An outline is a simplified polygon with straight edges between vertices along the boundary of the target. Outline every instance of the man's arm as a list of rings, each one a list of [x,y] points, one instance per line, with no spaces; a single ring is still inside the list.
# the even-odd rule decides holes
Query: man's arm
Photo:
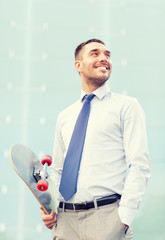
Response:
[[[59,187],[59,183],[61,174],[61,164],[63,164],[64,152],[64,148],[62,140],[60,133],[60,129],[59,118],[58,116],[55,132],[55,137],[53,151],[53,161],[51,167],[51,176],[50,176],[52,180],[55,184],[58,190]],[[40,207],[41,211],[41,216],[42,220],[47,228],[52,229],[54,225],[57,221],[57,216],[56,212],[52,211],[49,215],[46,214],[42,208],[43,207]],[[57,196],[54,197],[58,198],[58,193],[58,192],[55,191],[54,194],[56,194]]]
[[[119,215],[122,222],[130,226],[139,208],[141,201],[143,195],[145,190],[148,179],[150,177],[150,173],[149,156],[148,152],[146,132],[144,112],[139,104],[136,100],[132,100],[132,102],[128,103],[123,109],[122,115],[123,123],[122,129],[123,133],[123,141],[126,160],[127,165],[130,169],[125,183],[119,208]]]

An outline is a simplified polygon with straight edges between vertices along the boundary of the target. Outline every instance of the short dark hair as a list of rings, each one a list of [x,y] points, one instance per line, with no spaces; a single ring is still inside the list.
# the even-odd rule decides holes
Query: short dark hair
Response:
[[[90,39],[86,41],[81,43],[82,44],[79,44],[75,50],[75,60],[77,60],[79,53],[84,46],[92,42],[97,42],[104,45],[106,44],[102,41],[98,39],[92,38],[94,39]]]

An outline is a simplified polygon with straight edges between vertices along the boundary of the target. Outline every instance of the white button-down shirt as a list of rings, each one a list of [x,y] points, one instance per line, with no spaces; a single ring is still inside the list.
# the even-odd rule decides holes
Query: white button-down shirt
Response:
[[[102,197],[117,193],[122,195],[118,211],[121,221],[126,224],[130,225],[139,207],[142,196],[144,193],[147,181],[150,175],[149,159],[146,134],[144,112],[136,99],[131,97],[125,96],[111,92],[107,84],[92,92],[96,95],[91,102],[91,108],[86,135],[79,173],[77,187],[77,191],[69,202],[77,203],[94,200]],[[81,96],[82,98],[60,113],[57,122],[55,137],[52,171],[52,177],[58,189],[59,187],[64,161],[76,120],[83,104],[82,100],[86,93],[82,91]],[[59,201],[65,201],[62,197],[59,192]]]

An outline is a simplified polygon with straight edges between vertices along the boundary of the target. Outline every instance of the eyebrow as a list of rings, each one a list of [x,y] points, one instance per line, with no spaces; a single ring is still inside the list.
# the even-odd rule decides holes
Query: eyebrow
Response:
[[[96,52],[101,50],[99,49],[93,49],[88,53],[90,54],[92,52]],[[105,52],[109,54],[110,56],[111,54],[111,52],[109,50],[105,50]]]

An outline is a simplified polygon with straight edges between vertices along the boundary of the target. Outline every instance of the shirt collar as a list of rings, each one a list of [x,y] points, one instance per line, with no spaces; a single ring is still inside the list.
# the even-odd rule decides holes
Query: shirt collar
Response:
[[[110,93],[110,89],[108,85],[106,84],[102,86],[101,87],[96,89],[96,90],[92,92],[95,96],[101,100],[109,93]],[[87,93],[82,90],[81,91],[81,95],[80,99],[83,101],[85,96]]]

